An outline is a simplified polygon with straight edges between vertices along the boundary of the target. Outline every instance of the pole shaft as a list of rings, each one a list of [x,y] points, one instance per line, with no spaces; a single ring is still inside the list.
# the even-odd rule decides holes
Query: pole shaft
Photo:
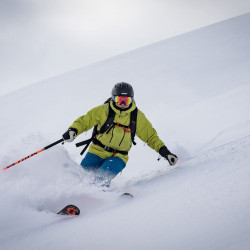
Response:
[[[45,147],[44,150],[46,150],[58,144],[63,142],[64,140],[65,139],[61,139]]]
[[[7,170],[9,168],[18,164],[23,161],[28,159],[35,155],[37,155],[37,154],[42,152],[60,143],[64,141],[64,139],[61,139],[47,146],[40,150],[39,150],[36,152],[16,162],[4,168],[3,169],[3,170]]]

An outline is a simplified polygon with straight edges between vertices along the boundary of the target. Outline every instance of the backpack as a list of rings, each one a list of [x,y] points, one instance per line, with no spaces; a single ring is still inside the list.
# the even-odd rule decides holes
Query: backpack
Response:
[[[136,126],[138,109],[137,107],[131,112],[130,117],[130,122],[129,126],[121,125],[123,124],[118,124],[113,122],[115,117],[115,112],[110,105],[110,103],[111,97],[104,102],[104,104],[109,103],[109,109],[108,116],[106,121],[100,129],[98,132],[97,126],[99,125],[95,125],[93,130],[91,138],[87,140],[81,141],[83,142],[76,143],[76,147],[79,147],[85,145],[85,146],[81,153],[80,153],[82,156],[87,149],[92,141],[95,140],[97,135],[99,134],[108,133],[114,126],[118,126],[123,127],[126,132],[130,132],[131,134],[131,138],[133,145],[136,145],[136,142],[134,140],[136,132]]]

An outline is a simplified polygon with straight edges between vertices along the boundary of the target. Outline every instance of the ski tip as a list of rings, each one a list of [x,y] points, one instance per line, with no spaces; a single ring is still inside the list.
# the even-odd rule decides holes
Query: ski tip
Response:
[[[73,205],[67,205],[67,206],[62,209],[62,210],[57,213],[57,214],[62,215],[80,215],[80,210],[77,206]]]
[[[120,196],[123,197],[134,198],[134,196],[132,194],[128,193],[124,193]]]

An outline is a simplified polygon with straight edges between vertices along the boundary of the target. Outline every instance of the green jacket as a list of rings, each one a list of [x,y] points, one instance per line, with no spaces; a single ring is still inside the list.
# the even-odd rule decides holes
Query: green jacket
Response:
[[[96,107],[90,110],[87,114],[80,117],[69,127],[74,128],[78,130],[77,136],[82,133],[89,130],[96,125],[98,125],[98,131],[106,121],[108,116],[109,108],[109,104],[107,103]],[[130,151],[132,144],[131,137],[131,133],[125,132],[123,128],[119,126],[115,126],[109,133],[106,133],[97,135],[97,139],[103,144],[114,149],[122,151]],[[136,135],[150,147],[159,153],[159,150],[164,144],[159,138],[156,131],[152,126],[152,125],[143,113],[138,109],[136,131]],[[111,99],[110,104],[112,108],[116,114],[114,119],[114,123],[118,123],[129,127],[130,121],[130,113],[137,107],[134,100],[130,109],[125,111],[121,111],[115,108]],[[112,153],[105,150],[101,147],[97,145],[92,143],[90,147],[88,152],[95,154],[104,159],[111,157]],[[114,156],[120,157],[126,164],[128,160],[128,155],[123,155],[118,153]]]

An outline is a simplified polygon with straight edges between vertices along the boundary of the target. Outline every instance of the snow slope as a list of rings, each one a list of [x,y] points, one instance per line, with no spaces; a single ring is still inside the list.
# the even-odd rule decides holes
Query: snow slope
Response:
[[[62,134],[76,118],[107,99],[114,84],[120,81],[133,83],[137,105],[150,119],[168,148],[179,156],[178,167],[170,168],[165,160],[157,161],[158,154],[150,149],[137,139],[137,146],[131,150],[129,163],[123,173],[115,178],[111,186],[111,192],[103,192],[97,187],[90,185],[92,177],[79,166],[81,149],[75,148],[74,144],[59,145],[33,157],[5,171],[0,171],[0,227],[0,249],[160,249],[250,249],[250,117],[250,41],[250,13],[145,47],[35,84],[1,97],[0,102],[1,132],[0,149],[1,168],[8,165],[61,138]],[[66,218],[53,214],[68,203],[73,203],[81,208],[81,215],[76,218]],[[120,192],[132,192],[136,198],[131,200],[118,198]],[[90,137],[90,132],[77,137],[77,142]]]

